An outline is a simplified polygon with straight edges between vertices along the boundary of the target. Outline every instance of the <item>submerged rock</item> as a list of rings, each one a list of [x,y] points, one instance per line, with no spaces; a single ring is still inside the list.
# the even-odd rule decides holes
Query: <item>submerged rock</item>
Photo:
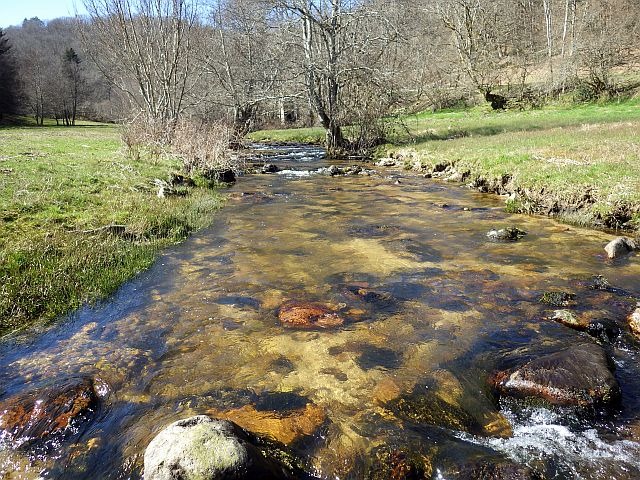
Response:
[[[554,291],[544,292],[539,301],[542,303],[554,307],[566,307],[574,305],[575,301],[576,295],[571,293],[566,292]]]
[[[62,433],[70,427],[88,418],[90,414],[94,412],[100,402],[93,380],[89,378],[69,379],[62,384],[11,397],[0,402],[0,437],[11,442],[16,446],[43,439],[51,435]]]
[[[232,421],[243,428],[256,434],[262,435],[286,445],[290,445],[304,438],[312,435],[324,424],[326,417],[324,409],[309,402],[305,407],[284,412],[275,412],[271,410],[257,410],[255,406],[249,405],[234,410],[222,411],[211,409],[206,412],[216,418]]]
[[[634,240],[624,237],[618,237],[610,242],[605,246],[605,250],[607,254],[609,259],[614,259],[627,254],[638,248]]]
[[[234,480],[259,478],[269,480],[298,478],[275,460],[265,457],[255,444],[256,440],[238,426],[229,421],[215,420],[203,414],[173,423],[160,432],[149,444],[144,455],[144,480]]]
[[[404,449],[399,449],[386,446],[381,446],[374,449],[371,453],[371,462],[364,476],[365,480],[418,480],[432,477],[433,469],[430,458],[422,452],[416,451],[407,451]]]
[[[465,397],[465,392],[461,384],[449,371],[440,370],[433,373],[431,385],[417,385],[412,392],[404,394],[386,404],[387,408],[400,417],[419,424],[429,425],[479,435],[506,438],[512,436],[513,432],[509,421],[492,406],[477,398]]]
[[[488,232],[487,235],[488,238],[493,241],[512,242],[518,241],[522,238],[527,235],[527,232],[520,229],[516,227],[508,227],[501,229],[494,229]]]
[[[544,478],[528,467],[524,466],[506,460],[502,462],[482,462],[463,466],[458,472],[446,477],[456,480],[541,480]]]
[[[323,329],[340,326],[344,323],[344,319],[333,310],[326,306],[318,303],[290,301],[280,307],[278,314],[279,321],[283,326],[291,328],[306,329],[322,328]]]
[[[611,404],[620,398],[620,389],[617,381],[611,370],[608,357],[602,348],[594,344],[580,344],[565,350],[534,359],[516,369],[499,372],[495,379],[495,386],[500,394],[520,398],[533,397],[541,399],[551,404],[568,406],[587,407]]]
[[[583,331],[587,329],[590,323],[585,319],[577,316],[574,312],[570,310],[563,309],[554,311],[550,319],[558,322],[564,325],[577,330]]]

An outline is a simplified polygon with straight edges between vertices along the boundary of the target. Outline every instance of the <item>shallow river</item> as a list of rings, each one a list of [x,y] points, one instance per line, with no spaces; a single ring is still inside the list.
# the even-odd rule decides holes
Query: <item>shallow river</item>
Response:
[[[640,297],[640,262],[635,257],[613,262],[605,261],[603,247],[612,235],[563,225],[546,218],[505,214],[501,198],[397,172],[384,171],[368,176],[331,177],[304,173],[326,164],[318,150],[300,148],[274,161],[289,170],[277,174],[244,176],[228,192],[230,199],[211,227],[163,254],[154,267],[123,287],[112,299],[95,308],[85,308],[40,336],[7,340],[0,350],[0,394],[5,397],[79,374],[100,379],[105,400],[97,413],[74,434],[33,450],[0,448],[0,469],[6,478],[139,478],[145,446],[167,424],[194,414],[236,411],[279,419],[287,409],[301,412],[307,404],[315,407],[307,420],[320,426],[280,438],[307,462],[308,469],[320,478],[364,478],[376,469],[375,459],[390,453],[425,458],[433,478],[445,478],[456,466],[471,462],[496,461],[527,465],[549,478],[640,478],[640,445],[634,436],[640,431],[640,374],[638,345],[626,331],[609,349],[616,362],[616,376],[622,387],[621,407],[586,419],[539,407],[521,409],[496,401],[488,382],[495,371],[591,338],[547,319],[552,309],[538,301],[544,291],[559,290],[577,294],[577,312],[625,319],[628,307],[624,296],[585,288],[593,275],[604,275],[614,286]],[[400,414],[390,406],[430,390],[437,392],[439,405],[456,405],[485,432],[457,430],[436,419],[431,425]],[[278,308],[289,300],[321,302],[347,319],[341,327],[298,331],[281,326],[278,320]],[[493,227],[514,225],[530,233],[516,243],[492,243],[485,236]],[[511,437],[492,436],[492,425],[513,430]]]

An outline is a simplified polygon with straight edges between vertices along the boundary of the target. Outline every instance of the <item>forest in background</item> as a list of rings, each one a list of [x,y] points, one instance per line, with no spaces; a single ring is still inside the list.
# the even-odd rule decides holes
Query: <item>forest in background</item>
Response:
[[[463,107],[485,102],[496,108],[535,108],[554,100],[588,101],[620,96],[638,87],[640,6],[633,0],[205,0],[83,0],[89,15],[43,22],[36,17],[0,32],[0,115],[29,115],[40,125],[48,117],[60,124],[74,125],[76,118],[130,124],[126,143],[168,143],[202,129],[230,140],[255,129],[271,126],[324,126],[329,150],[363,150],[385,139],[385,117],[408,112]]]

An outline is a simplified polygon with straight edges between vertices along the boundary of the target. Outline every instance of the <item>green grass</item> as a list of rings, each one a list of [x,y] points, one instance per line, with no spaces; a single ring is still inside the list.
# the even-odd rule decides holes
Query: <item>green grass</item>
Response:
[[[312,128],[284,129],[282,130],[263,130],[250,133],[247,138],[256,142],[272,142],[320,144],[325,140],[325,129],[318,127],[314,127]]]
[[[592,105],[521,112],[489,112],[483,111],[455,112],[416,116],[406,121],[409,128],[404,134],[396,133],[393,143],[380,150],[379,155],[399,155],[419,161],[428,167],[440,163],[455,164],[458,170],[469,170],[473,176],[481,176],[490,180],[511,174],[514,188],[530,192],[530,197],[537,201],[544,197],[570,207],[578,204],[588,189],[596,202],[587,206],[591,223],[613,216],[622,209],[636,216],[640,211],[640,107],[638,100],[617,104]]]
[[[0,335],[35,324],[45,324],[79,306],[106,297],[125,281],[152,264],[158,249],[182,240],[191,232],[209,224],[213,213],[222,203],[216,190],[194,188],[186,197],[159,199],[152,184],[154,178],[166,179],[170,172],[180,170],[180,161],[168,157],[155,160],[132,160],[123,153],[117,126],[88,124],[75,127],[0,127]],[[125,225],[125,234],[113,235],[99,230],[107,225]]]

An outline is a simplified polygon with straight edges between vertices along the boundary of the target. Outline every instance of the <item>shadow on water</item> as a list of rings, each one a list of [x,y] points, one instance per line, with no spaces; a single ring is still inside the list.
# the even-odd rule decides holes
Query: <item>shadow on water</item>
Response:
[[[627,456],[614,456],[623,447],[634,453],[639,447],[623,430],[640,418],[638,346],[623,322],[638,293],[640,266],[634,257],[622,265],[605,262],[601,250],[608,237],[602,233],[568,227],[543,218],[507,215],[496,198],[406,176],[399,185],[385,173],[334,178],[308,172],[327,165],[320,150],[298,146],[288,153],[281,147],[262,147],[255,162],[279,163],[295,173],[244,176],[229,192],[229,202],[211,227],[163,254],[152,268],[121,288],[112,299],[94,308],[84,308],[45,332],[4,342],[0,354],[0,402],[33,389],[44,380],[80,375],[98,379],[110,387],[98,413],[82,426],[81,435],[57,444],[57,454],[33,458],[21,450],[0,447],[0,472],[21,471],[24,478],[136,478],[141,475],[143,450],[166,424],[196,414],[217,412],[278,439],[284,439],[320,478],[390,478],[395,470],[452,479],[457,464],[473,478],[481,472],[515,472],[530,467],[550,478],[593,478],[593,472],[614,472],[618,479],[634,478],[639,466]],[[624,334],[605,347],[615,359],[623,397],[621,410],[607,417],[570,423],[541,409],[525,414],[498,402],[487,382],[494,372],[592,337],[547,320],[554,308],[539,301],[545,291],[568,291],[576,296],[575,314],[616,320]],[[280,325],[279,312],[289,302],[324,309],[334,322],[321,328],[301,330]],[[486,232],[500,225],[516,225],[530,234],[521,241],[509,244],[487,242]],[[597,274],[606,277],[617,290],[590,289],[585,282]],[[291,424],[309,426],[291,433]],[[594,458],[585,463],[585,451]]]

